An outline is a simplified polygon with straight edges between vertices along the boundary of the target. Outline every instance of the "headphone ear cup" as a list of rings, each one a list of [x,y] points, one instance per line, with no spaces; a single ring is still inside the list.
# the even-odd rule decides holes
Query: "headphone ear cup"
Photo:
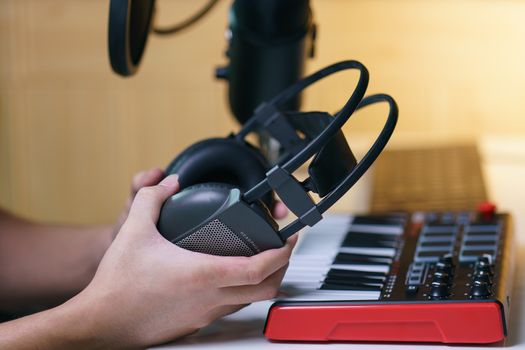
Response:
[[[238,188],[243,193],[250,189],[266,178],[266,173],[269,169],[269,165],[263,155],[254,147],[248,143],[231,138],[212,138],[195,143],[177,156],[166,169],[166,175],[178,173],[181,189],[200,183],[224,183]],[[268,208],[273,208],[274,204],[273,193],[270,193],[261,199]]]
[[[160,212],[157,228],[166,239],[182,248],[197,252],[216,255],[241,256],[250,256],[267,249],[281,247],[284,243],[278,233],[278,226],[268,212],[263,212],[260,208],[265,208],[264,204],[249,204],[243,201],[238,188],[222,183],[203,183],[191,186],[175,194],[166,200]]]

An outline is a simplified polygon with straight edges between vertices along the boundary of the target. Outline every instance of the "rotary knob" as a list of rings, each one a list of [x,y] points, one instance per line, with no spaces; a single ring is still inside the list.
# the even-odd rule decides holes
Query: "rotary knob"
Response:
[[[452,267],[454,266],[453,261],[453,259],[451,254],[445,254],[447,255],[443,255],[439,260],[439,262],[441,262]]]
[[[450,280],[450,274],[447,273],[443,271],[438,270],[434,272],[433,279],[434,282],[439,282],[443,283],[448,284]]]
[[[440,260],[435,265],[435,271],[439,271],[450,275],[452,272],[452,265]]]
[[[477,271],[479,272],[475,272],[473,276],[473,281],[478,281],[486,283],[489,285],[492,285],[492,281],[491,274],[484,271]]]
[[[473,280],[473,282],[480,282],[484,283],[488,285],[492,285],[492,279],[487,275],[482,275],[478,276],[475,276]]]
[[[449,295],[448,284],[442,282],[438,282],[436,281],[431,283],[431,286],[429,296],[432,299],[446,299]]]
[[[477,262],[474,267],[474,272],[475,274],[484,273],[491,275],[493,274],[493,272],[492,267],[488,264]]]
[[[471,290],[471,297],[476,298],[486,298],[490,296],[491,292],[489,284],[482,281],[477,281],[475,280],[472,285]]]
[[[491,265],[491,259],[490,255],[482,255],[484,256],[480,256],[477,261],[477,264],[487,265]]]

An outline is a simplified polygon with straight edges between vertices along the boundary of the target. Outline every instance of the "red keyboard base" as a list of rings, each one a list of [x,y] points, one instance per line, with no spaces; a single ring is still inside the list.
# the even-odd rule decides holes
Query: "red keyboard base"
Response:
[[[482,301],[480,302],[448,302],[428,304],[417,303],[361,304],[356,303],[348,304],[313,305],[311,304],[275,305],[270,309],[264,333],[268,339],[279,341],[368,341],[413,342],[468,343],[493,343],[501,341],[505,338],[505,331],[501,305],[493,301]]]

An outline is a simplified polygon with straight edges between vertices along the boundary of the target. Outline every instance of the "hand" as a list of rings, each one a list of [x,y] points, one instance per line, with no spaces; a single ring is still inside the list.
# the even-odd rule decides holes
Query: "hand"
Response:
[[[284,219],[288,214],[288,208],[282,202],[278,201],[277,201],[272,211],[272,214],[275,219]]]
[[[135,196],[140,189],[147,186],[152,186],[158,184],[164,176],[164,172],[159,168],[155,167],[147,171],[142,171],[134,175],[132,181],[130,194],[124,209],[113,227],[113,234],[112,238],[114,238],[120,229],[127,217],[132,203]],[[275,219],[282,219],[286,217],[288,213],[288,210],[282,202],[276,202],[272,212]]]
[[[130,193],[124,208],[119,217],[117,221],[113,227],[113,232],[112,239],[114,238],[127,218],[133,201],[138,191],[142,188],[148,186],[152,186],[158,184],[164,176],[164,172],[159,168],[155,167],[147,171],[142,171],[134,175],[132,179],[131,188]]]
[[[222,316],[234,312],[246,304],[260,300],[269,299],[276,295],[285,271],[295,240],[291,238],[283,248],[269,250],[251,257],[221,257],[192,252],[181,248],[164,239],[155,228],[162,203],[178,189],[176,174],[164,179],[159,185],[140,189],[132,205],[127,219],[100,264],[94,279],[86,289],[70,301],[70,305],[82,318],[83,335],[99,339],[108,347],[132,347],[159,344],[193,332]]]

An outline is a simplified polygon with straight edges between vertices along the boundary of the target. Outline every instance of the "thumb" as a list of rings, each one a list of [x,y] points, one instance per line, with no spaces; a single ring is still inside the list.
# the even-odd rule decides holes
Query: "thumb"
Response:
[[[158,219],[160,210],[165,200],[178,191],[179,187],[178,179],[178,175],[174,174],[166,177],[156,186],[144,187],[140,189],[137,193],[130,209],[129,218],[131,218],[156,223]]]

